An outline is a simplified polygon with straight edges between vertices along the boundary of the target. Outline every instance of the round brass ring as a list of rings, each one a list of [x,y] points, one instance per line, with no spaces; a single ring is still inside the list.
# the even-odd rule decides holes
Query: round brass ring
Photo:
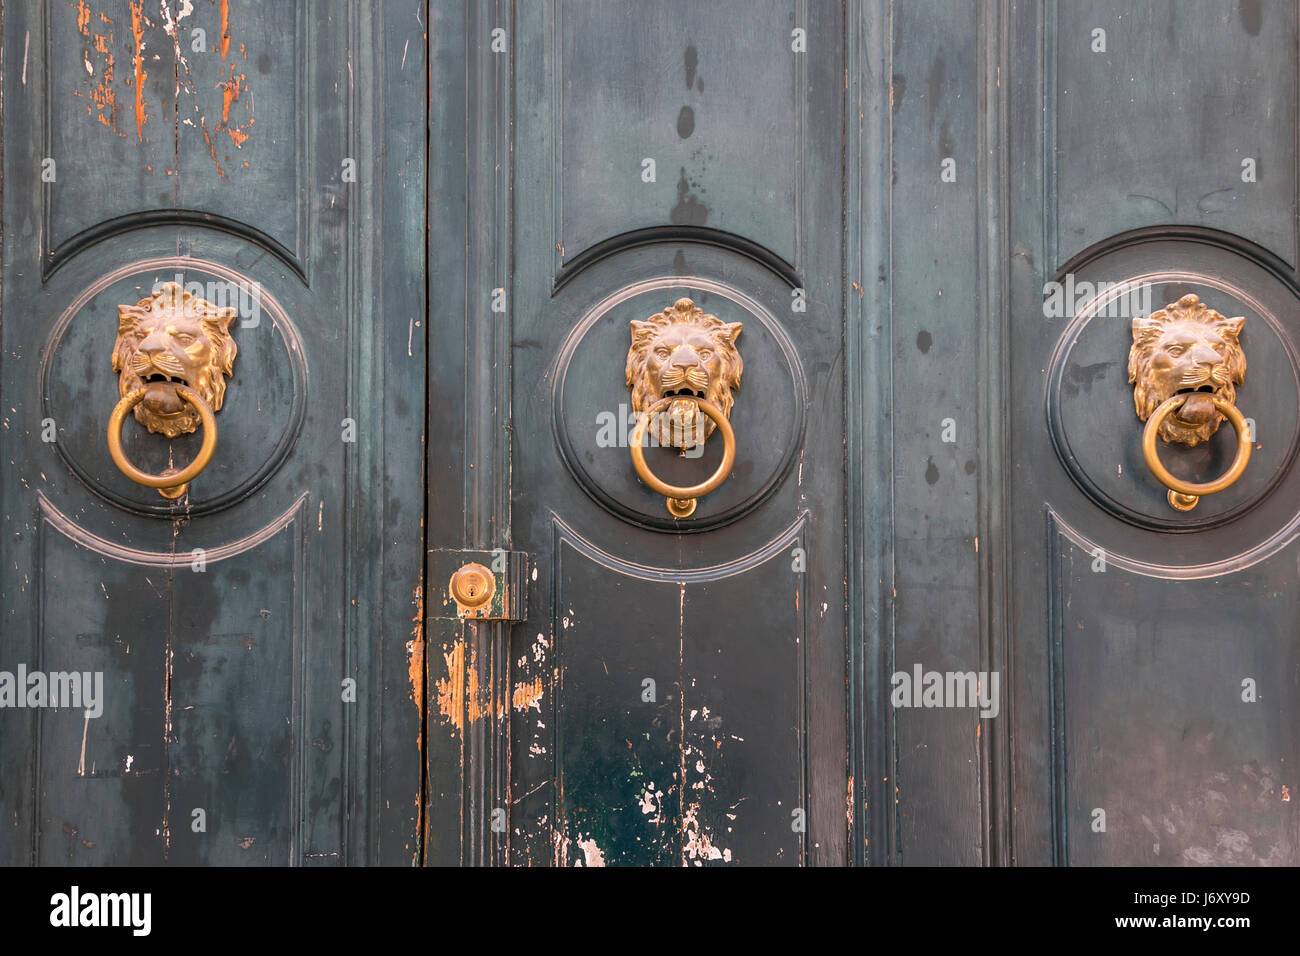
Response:
[[[1184,511],[1195,503],[1187,504],[1186,499],[1223,491],[1239,478],[1248,464],[1252,449],[1251,440],[1244,416],[1233,404],[1217,397],[1213,399],[1216,409],[1230,421],[1236,433],[1238,444],[1237,453],[1231,465],[1223,475],[1212,481],[1201,483],[1186,482],[1173,476],[1160,461],[1157,452],[1157,439],[1160,426],[1164,419],[1187,400],[1189,394],[1178,394],[1164,401],[1152,414],[1147,421],[1142,440],[1143,454],[1147,465],[1156,478],[1173,493],[1170,498],[1172,504]],[[1183,496],[1184,508],[1174,502],[1174,495]]]
[[[734,432],[725,414],[715,405],[702,399],[695,399],[697,407],[712,419],[724,440],[724,452],[722,461],[713,475],[703,482],[690,486],[676,486],[665,483],[651,472],[644,459],[644,442],[646,429],[652,416],[664,409],[675,400],[677,396],[669,396],[654,403],[641,414],[631,437],[631,456],[637,473],[644,483],[653,490],[669,499],[670,510],[678,517],[683,517],[693,511],[693,504],[686,508],[685,502],[701,497],[718,488],[729,475],[734,465],[736,453],[736,446]],[[673,502],[679,502],[678,510],[673,510]]]
[[[138,484],[157,489],[167,497],[178,497],[188,484],[198,476],[211,461],[217,442],[217,428],[214,413],[202,396],[188,386],[176,385],[176,392],[200,413],[204,435],[202,445],[194,460],[181,471],[171,474],[154,475],[139,470],[127,460],[122,448],[121,433],[125,418],[145,396],[146,388],[136,389],[121,399],[112,412],[107,431],[107,439],[111,457],[122,473]]]

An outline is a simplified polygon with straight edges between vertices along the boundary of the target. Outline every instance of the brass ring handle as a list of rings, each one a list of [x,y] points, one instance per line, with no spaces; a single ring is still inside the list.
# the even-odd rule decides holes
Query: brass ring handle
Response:
[[[1233,404],[1215,396],[1213,402],[1217,410],[1231,422],[1237,437],[1237,453],[1229,469],[1219,478],[1209,482],[1193,483],[1180,480],[1171,474],[1160,461],[1157,452],[1157,437],[1162,421],[1187,400],[1189,394],[1177,394],[1164,401],[1149,417],[1143,434],[1142,445],[1145,461],[1154,476],[1169,489],[1168,500],[1171,506],[1180,511],[1187,511],[1196,506],[1199,496],[1223,491],[1239,478],[1248,464],[1252,449],[1251,439],[1244,416]]]
[[[724,440],[724,452],[722,461],[713,475],[703,482],[690,486],[675,486],[665,483],[651,472],[644,459],[644,441],[646,429],[653,415],[668,407],[677,397],[671,396],[658,400],[641,414],[631,437],[631,456],[637,473],[645,484],[658,493],[666,497],[669,511],[677,518],[687,517],[695,511],[696,499],[718,488],[729,475],[734,465],[736,454],[735,435],[727,417],[717,406],[703,399],[694,399],[696,406],[712,419]]]
[[[195,479],[211,461],[217,442],[217,429],[214,412],[201,395],[186,385],[174,385],[177,394],[197,410],[201,418],[204,437],[198,454],[190,464],[179,471],[170,469],[159,475],[149,474],[138,469],[128,461],[122,449],[121,432],[126,417],[145,396],[147,389],[139,388],[124,396],[115,407],[110,417],[107,432],[107,438],[111,457],[119,469],[129,478],[139,484],[157,489],[163,497],[175,499],[184,494],[189,483]]]

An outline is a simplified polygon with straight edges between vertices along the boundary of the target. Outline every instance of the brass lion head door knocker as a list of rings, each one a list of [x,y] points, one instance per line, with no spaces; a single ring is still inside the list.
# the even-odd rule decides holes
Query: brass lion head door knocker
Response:
[[[220,409],[238,348],[228,330],[237,313],[235,307],[220,307],[185,290],[178,282],[159,284],[153,294],[134,305],[117,306],[119,326],[112,357],[113,370],[119,373],[120,400],[111,414],[107,432],[110,454],[119,469],[136,483],[155,488],[166,498],[178,498],[211,460],[218,436],[214,413]],[[203,441],[197,457],[182,470],[168,469],[156,476],[139,470],[125,458],[120,434],[127,414],[133,411],[135,419],[150,432],[172,438],[203,428]]]
[[[1146,422],[1142,442],[1145,461],[1156,478],[1169,489],[1167,497],[1171,507],[1184,512],[1193,509],[1202,495],[1223,491],[1239,478],[1249,462],[1253,439],[1244,416],[1235,406],[1237,386],[1243,385],[1246,361],[1239,339],[1245,317],[1228,318],[1203,304],[1196,295],[1189,294],[1148,316],[1134,318],[1128,368],[1137,415]],[[1156,439],[1192,447],[1214,435],[1225,418],[1232,423],[1237,439],[1237,453],[1229,469],[1216,480],[1194,484],[1174,477],[1159,460]]]
[[[677,518],[689,517],[696,509],[696,499],[716,489],[729,476],[735,461],[735,437],[729,421],[734,391],[739,388],[743,362],[736,345],[743,323],[727,323],[703,311],[689,298],[684,299],[643,321],[631,321],[631,344],[626,361],[626,383],[631,389],[632,406],[639,418],[630,441],[633,464],[643,483],[666,497],[668,510]],[[721,433],[725,447],[722,462],[710,478],[693,486],[670,486],[654,475],[645,462],[644,445],[648,435],[657,446],[679,448],[683,456],[698,457],[707,439],[716,431]]]

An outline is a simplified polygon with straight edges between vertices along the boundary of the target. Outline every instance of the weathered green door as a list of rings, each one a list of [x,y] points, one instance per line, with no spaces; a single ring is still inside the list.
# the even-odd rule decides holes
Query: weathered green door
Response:
[[[1005,380],[1010,461],[1006,512],[1014,752],[1014,848],[1018,862],[1168,865],[1300,864],[1300,693],[1297,584],[1300,483],[1300,284],[1297,280],[1297,9],[1291,4],[1243,3],[1027,5],[1014,11],[1006,144],[1011,158],[1030,157],[1007,200],[1005,293],[1011,334]],[[1249,463],[1233,484],[1181,511],[1145,459],[1134,388],[1148,411],[1170,396],[1202,391],[1233,403],[1244,418]],[[1156,451],[1173,479],[1206,484],[1227,473],[1243,444],[1236,428],[1217,414],[1206,393],[1175,409]],[[1045,281],[1076,286],[1065,313],[1043,307]]]
[[[867,367],[893,382],[863,418],[888,421],[876,449],[893,463],[884,485],[864,490],[877,525],[854,529],[887,565],[883,575],[863,574],[863,592],[883,598],[881,681],[866,683],[869,773],[870,857],[877,862],[1065,864],[1295,864],[1300,861],[1297,546],[1300,285],[1297,281],[1296,12],[1294,5],[1250,2],[1018,2],[959,4],[936,2],[862,5],[865,188],[880,200],[864,204],[862,275],[888,275],[868,309],[869,326],[890,338],[890,358]],[[1178,511],[1146,462],[1129,371],[1136,318],[1140,343],[1134,366],[1147,402],[1206,387],[1234,400],[1249,429],[1250,462],[1233,485]],[[999,675],[999,715],[984,720],[970,707],[893,706],[891,676],[916,669]],[[1203,484],[1227,473],[1242,444],[1226,420],[1208,440],[1156,443],[1159,459],[1176,479]],[[1208,394],[1187,404],[1189,420],[1214,423]]]
[[[419,667],[406,658],[421,603],[424,68],[422,28],[413,9],[399,18],[353,5],[61,0],[4,3],[3,266],[0,672],[81,672],[103,682],[94,717],[81,706],[0,708],[0,862],[305,864],[418,859]],[[153,432],[127,414],[121,442],[126,463],[151,475],[182,467],[198,454],[206,428],[175,434],[190,413],[175,384],[181,380],[213,408],[218,441],[210,463],[177,500],[128,478],[110,456],[106,433],[118,402],[143,384]]]
[[[429,650],[429,860],[571,865],[844,862],[848,830],[844,532],[842,204],[843,25],[837,5],[797,10],[787,2],[729,5],[568,3],[440,5],[433,45],[431,278],[433,307],[430,434],[439,434],[439,463],[430,469],[430,545],[512,549],[528,554],[526,616],[518,624],[458,624],[453,607],[436,608]],[[655,399],[679,388],[660,374],[673,362],[705,374],[689,387],[719,404],[730,394],[736,466],[681,519],[636,474],[628,445],[637,409],[628,379]],[[673,487],[702,483],[723,461],[720,430],[695,454],[648,447],[647,466]],[[657,331],[694,316],[694,343],[669,352]],[[430,593],[444,594],[451,567],[431,561]],[[639,348],[629,361],[633,325],[644,322]]]
[[[246,4],[230,0],[16,0],[3,4],[3,258],[0,351],[0,862],[612,865],[1298,863],[1297,609],[1300,394],[1296,8],[1279,4],[749,0]],[[103,692],[73,702],[67,680],[16,700],[15,675],[76,672]],[[211,458],[178,498],[164,491],[217,434]],[[1188,505],[1169,488],[1235,478]],[[1164,438],[1142,450],[1148,413],[1169,417]],[[657,440],[633,455],[642,423]]]

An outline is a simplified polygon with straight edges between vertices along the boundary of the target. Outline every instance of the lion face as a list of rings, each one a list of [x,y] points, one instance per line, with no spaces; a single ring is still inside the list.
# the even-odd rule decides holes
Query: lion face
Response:
[[[721,409],[728,417],[733,403],[732,391],[738,389],[744,364],[735,344],[743,323],[726,323],[698,308],[690,298],[682,298],[671,307],[643,321],[631,321],[631,343],[626,366],[626,381],[632,389],[633,408],[638,414],[666,397],[679,396],[650,428],[659,445],[689,449],[702,445],[716,425],[699,411],[693,399],[702,398]]]
[[[1164,419],[1159,432],[1162,439],[1194,446],[1215,434],[1224,417],[1213,407],[1213,396],[1235,404],[1235,387],[1243,383],[1247,362],[1238,340],[1245,317],[1227,318],[1200,302],[1197,296],[1189,294],[1146,317],[1135,318],[1132,323],[1133,342],[1129,360],[1129,382],[1134,385],[1135,411],[1144,422],[1161,403],[1176,394],[1190,394],[1185,404]]]
[[[221,308],[184,290],[177,282],[161,283],[154,294],[134,305],[118,305],[119,330],[113,353],[113,369],[119,373],[119,394],[123,397],[140,388],[146,388],[145,398],[133,409],[136,419],[151,432],[173,437],[197,430],[201,417],[176,391],[176,383],[188,385],[202,396],[214,412],[220,409],[237,349],[228,329],[236,314],[235,308]]]

